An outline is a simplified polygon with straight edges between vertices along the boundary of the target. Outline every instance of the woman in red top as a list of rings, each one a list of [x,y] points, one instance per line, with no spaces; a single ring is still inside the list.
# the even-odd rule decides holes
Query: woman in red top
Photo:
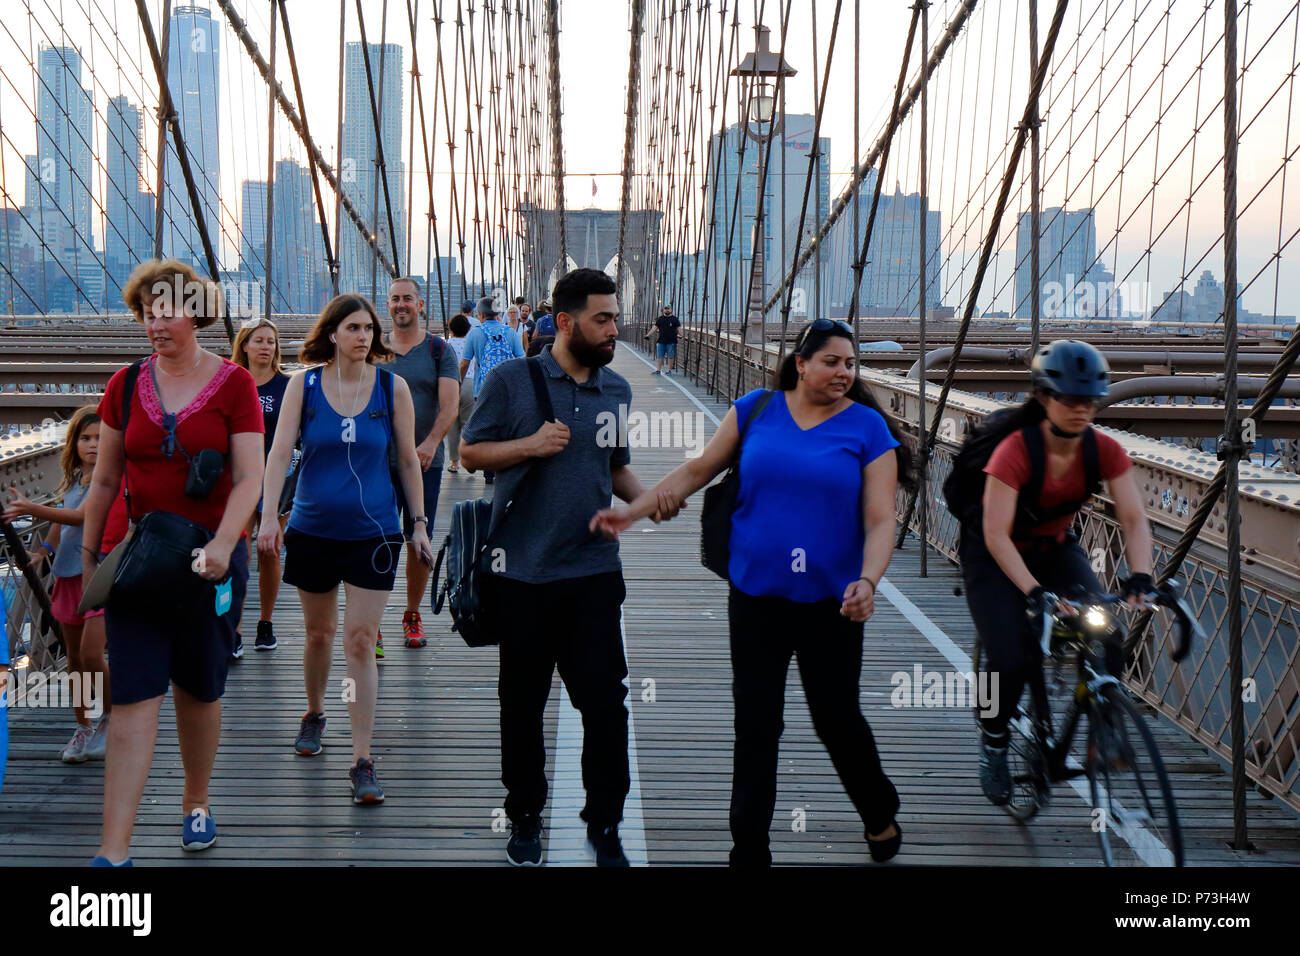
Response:
[[[1022,406],[1020,426],[998,444],[986,465],[981,524],[963,524],[959,554],[968,605],[985,650],[988,671],[996,676],[997,710],[982,718],[980,783],[989,801],[1002,806],[1010,800],[1011,781],[1007,763],[1008,727],[1032,668],[1041,668],[1041,652],[1033,634],[1041,633],[1042,615],[1049,612],[1047,592],[1063,596],[1076,584],[1096,593],[1104,590],[1071,528],[1078,510],[1069,506],[1087,500],[1084,443],[1100,401],[1109,391],[1109,369],[1103,356],[1088,343],[1066,340],[1041,348],[1032,365],[1033,397]],[[1154,590],[1152,579],[1152,536],[1128,455],[1118,441],[1095,431],[1098,477],[1105,482],[1124,532],[1130,576],[1123,583],[1123,594],[1133,605]],[[1037,430],[1045,461],[1042,483],[1035,501],[1019,501],[1032,472],[1024,430]],[[1043,517],[1066,509],[1048,520],[1025,519],[1025,509]],[[1118,674],[1122,661],[1111,661],[1112,670]],[[1074,611],[1064,601],[1061,610]]]
[[[98,566],[106,515],[125,475],[131,521],[157,510],[181,515],[215,533],[194,565],[205,580],[230,583],[228,610],[204,601],[201,606],[176,605],[163,593],[149,606],[110,600],[104,617],[114,682],[114,717],[109,734],[101,848],[94,865],[121,865],[129,860],[129,845],[137,809],[151,767],[162,697],[172,687],[184,771],[182,849],[195,851],[211,845],[217,833],[208,806],[208,788],[220,733],[221,701],[237,618],[247,580],[248,547],[241,537],[259,497],[263,466],[263,420],[254,382],[248,371],[200,347],[194,332],[217,319],[219,292],[182,262],[150,260],[135,268],[123,292],[123,299],[146,330],[154,352],[138,372],[125,436],[121,431],[126,369],[112,376],[98,410],[102,420],[98,460],[84,509],[83,574],[87,584]],[[202,498],[185,495],[190,457],[210,448],[224,455],[224,464],[211,492]]]

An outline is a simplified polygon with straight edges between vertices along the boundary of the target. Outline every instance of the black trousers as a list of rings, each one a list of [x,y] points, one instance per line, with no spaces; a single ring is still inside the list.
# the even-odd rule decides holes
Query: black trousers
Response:
[[[543,811],[548,793],[543,718],[554,672],[557,668],[573,704],[583,718],[582,778],[588,799],[581,818],[594,825],[607,826],[619,823],[630,784],[628,752],[627,670],[620,623],[621,606],[626,594],[621,572],[613,572],[534,585],[488,574],[481,576],[482,600],[500,637],[499,684],[502,780],[507,792],[505,811],[511,820]]]
[[[1026,598],[1004,573],[988,550],[981,535],[964,532],[958,549],[968,606],[985,650],[983,668],[998,675],[998,703],[996,715],[980,718],[986,737],[999,742],[1006,736],[1007,728],[1033,669],[1042,669],[1042,650],[1032,634],[1026,614]],[[1046,589],[1063,597],[1072,585],[1081,585],[1091,591],[1103,590],[1082,547],[1071,532],[1063,543],[1022,553],[1028,569]]]
[[[785,685],[790,659],[795,656],[815,729],[868,832],[878,833],[888,828],[900,805],[897,791],[884,772],[870,727],[861,712],[859,698],[863,626],[839,615],[839,600],[803,604],[776,597],[754,597],[731,587],[728,604],[735,712],[735,736],[733,784],[729,818],[733,841],[732,864],[770,864],[769,831],[775,808],[779,741],[784,728]]]

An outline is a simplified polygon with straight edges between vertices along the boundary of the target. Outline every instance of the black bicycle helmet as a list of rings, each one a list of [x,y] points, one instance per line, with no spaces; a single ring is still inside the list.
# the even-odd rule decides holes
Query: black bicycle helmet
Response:
[[[1031,382],[1033,387],[1055,395],[1087,396],[1096,398],[1105,397],[1109,392],[1110,373],[1107,361],[1097,349],[1086,342],[1075,340],[1062,340],[1047,345],[1040,349],[1031,363]]]

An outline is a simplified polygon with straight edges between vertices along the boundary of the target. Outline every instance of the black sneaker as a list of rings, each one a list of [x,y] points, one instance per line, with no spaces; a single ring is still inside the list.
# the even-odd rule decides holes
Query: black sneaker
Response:
[[[321,739],[327,724],[327,719],[323,713],[308,713],[302,718],[299,733],[294,746],[295,751],[301,756],[314,756],[320,754],[324,748]]]
[[[507,846],[507,856],[510,863],[517,866],[540,866],[542,855],[542,823],[539,815],[528,814],[515,821],[511,821],[511,834]]]
[[[602,827],[589,824],[587,830],[588,841],[595,851],[597,867],[626,867],[631,866],[622,848],[617,825]]]
[[[272,622],[268,621],[259,621],[257,625],[257,634],[255,640],[255,650],[260,651],[268,651],[274,649],[279,645],[274,635]]]
[[[992,747],[982,740],[979,770],[980,784],[987,798],[996,806],[1004,806],[1010,801],[1011,779],[1008,766],[1008,747]]]
[[[373,760],[369,758],[361,758],[348,770],[353,789],[353,803],[359,805],[382,803],[385,798],[383,790],[377,782]]]
[[[241,635],[237,631],[234,637],[234,645],[230,657],[231,662],[241,659],[244,653],[244,649]]]

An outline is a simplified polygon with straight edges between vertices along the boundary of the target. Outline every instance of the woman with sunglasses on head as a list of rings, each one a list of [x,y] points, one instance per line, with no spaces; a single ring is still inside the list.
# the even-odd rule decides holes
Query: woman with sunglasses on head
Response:
[[[249,371],[256,385],[265,428],[264,439],[265,456],[269,456],[286,387],[291,379],[282,371],[282,356],[276,323],[264,317],[247,320],[241,327],[232,345],[232,360]],[[279,550],[258,556],[259,617],[254,647],[258,651],[270,651],[279,646],[273,631],[272,616],[280,587],[281,565]],[[296,483],[295,461],[291,463],[284,488],[271,516],[284,528]],[[248,526],[247,535],[249,540],[256,540],[256,530],[263,519],[264,502],[260,500]],[[242,639],[237,626],[234,658],[240,658],[243,653]]]
[[[338,627],[338,587],[344,584],[343,644],[351,692],[347,696],[354,762],[349,771],[354,804],[379,804],[386,798],[377,778],[371,749],[378,689],[378,672],[375,651],[382,615],[393,587],[404,541],[389,458],[389,446],[396,446],[400,477],[414,526],[410,542],[421,560],[432,565],[422,472],[416,448],[414,402],[405,379],[375,364],[392,358],[372,302],[359,295],[344,294],[328,302],[302,345],[300,360],[313,366],[290,377],[266,470],[264,501],[278,501],[295,441],[301,439],[302,457],[293,507],[285,531],[276,523],[264,523],[257,538],[260,556],[285,548],[284,581],[298,588],[305,619],[304,675],[308,702],[293,748],[302,757],[320,755],[326,722],[325,707],[333,645]]]
[[[83,507],[82,568],[87,591],[99,563],[106,516],[125,479],[127,512],[134,523],[160,512],[177,519],[169,527],[189,522],[214,535],[195,555],[190,571],[212,586],[184,579],[185,601],[177,600],[176,585],[161,587],[146,600],[120,597],[116,584],[105,610],[108,655],[112,671],[113,717],[108,736],[102,843],[94,865],[111,866],[127,864],[133,826],[152,763],[162,699],[171,687],[185,778],[181,797],[183,850],[203,850],[216,840],[208,790],[221,730],[221,698],[247,578],[247,548],[242,535],[258,498],[263,466],[263,420],[250,372],[200,347],[195,331],[216,322],[220,313],[219,289],[182,262],[150,260],[137,267],[125,285],[122,297],[148,335],[154,353],[147,360],[113,375],[98,408],[101,424],[96,466]],[[125,382],[134,373],[135,385],[128,395]],[[135,539],[148,539],[137,526]],[[123,430],[124,404],[129,418]]]
[[[895,495],[898,483],[911,484],[910,455],[857,375],[855,337],[846,322],[821,319],[803,328],[779,370],[774,392],[755,389],[736,402],[701,455],[678,468],[626,507],[598,512],[591,526],[611,536],[658,510],[666,518],[731,464],[740,450],[740,490],[731,526],[728,605],[736,733],[731,805],[732,865],[770,865],[769,831],[776,801],[778,751],[790,659],[797,661],[814,726],[862,820],[871,857],[881,863],[898,853],[902,834],[894,819],[899,806],[898,794],[882,767],[872,732],[860,709],[859,691],[864,623],[873,614],[875,589],[891,558],[896,524]],[[803,463],[798,476],[791,475],[791,461]]]
[[[1087,342],[1062,340],[1041,348],[1031,365],[1032,396],[1006,420],[1007,435],[999,441],[983,469],[985,479],[981,503],[962,519],[959,553],[966,598],[983,647],[988,672],[998,675],[996,711],[981,718],[980,784],[987,798],[997,806],[1010,802],[1011,779],[1007,761],[1008,727],[1032,668],[1042,666],[1038,639],[1052,594],[1063,596],[1076,584],[1096,593],[1104,590],[1070,526],[1090,496],[1089,473],[1105,483],[1124,533],[1131,575],[1122,584],[1122,593],[1133,605],[1152,590],[1152,537],[1128,454],[1116,440],[1091,428],[1093,417],[1109,389],[1109,369],[1104,356]],[[1112,673],[1120,674],[1123,661],[1111,660]],[[1061,600],[1061,610],[1074,610]]]

